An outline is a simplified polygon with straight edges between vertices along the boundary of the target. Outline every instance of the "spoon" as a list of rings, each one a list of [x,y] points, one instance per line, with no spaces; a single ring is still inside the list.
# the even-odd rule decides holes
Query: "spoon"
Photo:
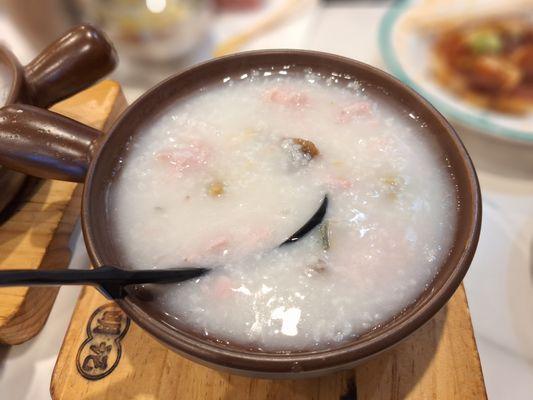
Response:
[[[94,269],[86,270],[65,269],[49,270],[6,270],[0,271],[0,287],[5,286],[43,286],[66,285],[89,285],[96,286],[101,293],[112,299],[119,299],[124,297],[125,293],[124,289],[126,285],[146,283],[176,283],[199,277],[211,270],[206,268],[153,269],[149,270],[125,270],[112,266],[103,266]]]
[[[133,284],[160,283],[177,283],[199,277],[209,272],[210,268],[199,267],[168,269],[126,270],[111,266],[102,266],[94,269],[84,270],[67,269],[47,270],[0,270],[0,287],[9,286],[43,286],[66,285],[89,285],[96,286],[100,292],[110,299],[122,299],[125,294],[124,287]],[[328,199],[326,194],[317,210],[305,224],[279,246],[290,244],[299,240],[321,223],[327,210]]]

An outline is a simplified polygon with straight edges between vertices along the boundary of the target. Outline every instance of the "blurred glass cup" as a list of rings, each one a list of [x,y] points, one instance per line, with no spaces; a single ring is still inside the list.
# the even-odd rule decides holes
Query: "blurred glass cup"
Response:
[[[192,50],[207,34],[212,15],[213,5],[211,0],[79,0],[84,15],[106,31],[118,49],[121,56],[137,61],[163,63],[176,60]]]

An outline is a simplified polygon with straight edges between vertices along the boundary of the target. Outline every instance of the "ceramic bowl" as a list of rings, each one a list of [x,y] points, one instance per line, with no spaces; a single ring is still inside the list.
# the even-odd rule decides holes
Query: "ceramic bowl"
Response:
[[[10,106],[0,110],[0,162],[27,173],[53,178],[85,182],[82,212],[83,232],[89,255],[95,267],[103,265],[120,265],[121,258],[109,228],[110,212],[106,206],[108,190],[114,179],[125,144],[133,136],[142,134],[144,126],[152,121],[168,105],[180,101],[192,92],[228,77],[237,77],[253,69],[291,65],[293,69],[312,68],[314,72],[329,74],[333,72],[352,76],[388,93],[390,98],[427,122],[427,134],[435,138],[443,163],[448,162],[457,186],[458,215],[459,227],[454,233],[453,246],[434,280],[419,298],[403,312],[379,327],[355,339],[322,350],[273,353],[245,348],[235,344],[227,344],[196,334],[188,325],[175,326],[156,305],[133,288],[129,288],[126,295],[118,304],[139,325],[169,347],[187,357],[210,366],[257,377],[278,378],[290,378],[314,376],[348,368],[398,343],[426,322],[448,301],[460,284],[473,258],[479,235],[481,220],[481,198],[476,174],[470,158],[453,128],[431,105],[415,92],[393,77],[371,66],[335,55],[310,51],[288,50],[268,50],[242,53],[213,60],[187,70],[166,80],[145,94],[129,107],[106,135],[73,121],[30,106]],[[14,139],[9,136],[15,129],[23,139]],[[37,129],[45,129],[50,133],[44,137]],[[54,150],[44,145],[46,141],[54,143]],[[39,153],[39,158],[30,156]]]

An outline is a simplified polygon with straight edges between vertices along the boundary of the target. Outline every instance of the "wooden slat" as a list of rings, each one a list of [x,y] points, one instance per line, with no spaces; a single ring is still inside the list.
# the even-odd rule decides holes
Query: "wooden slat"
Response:
[[[28,201],[24,202],[13,216],[0,227],[0,269],[27,268],[67,268],[71,254],[68,246],[69,238],[78,216],[81,202],[81,187],[73,183],[54,181],[42,181]],[[45,323],[57,294],[58,288],[0,288],[0,343],[11,344],[22,343],[37,334]],[[104,81],[50,108],[54,111],[66,115],[100,130],[106,129],[109,125],[125,107],[126,102],[119,85],[112,81]]]
[[[82,292],[74,313],[55,367],[51,384],[51,392],[53,400],[69,400],[75,398],[106,400],[126,399],[145,400],[213,400],[217,399],[240,400],[285,400],[322,399],[326,400],[445,399],[486,399],[485,388],[464,290],[462,286],[447,305],[427,324],[399,345],[352,370],[320,378],[290,381],[253,379],[216,371],[187,360],[164,347],[132,322],[120,344],[122,354],[115,369],[109,367],[114,361],[115,348],[110,353],[107,366],[100,369],[93,369],[91,373],[108,371],[109,375],[93,381],[81,375],[77,368],[92,351],[78,353],[80,347],[86,350],[87,326],[93,312],[103,305],[113,304],[101,296],[95,289],[87,288]],[[104,342],[116,347],[116,334],[99,336],[93,344]]]

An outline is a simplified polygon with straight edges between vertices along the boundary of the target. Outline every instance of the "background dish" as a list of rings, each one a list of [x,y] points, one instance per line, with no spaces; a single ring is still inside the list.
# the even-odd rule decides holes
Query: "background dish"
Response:
[[[429,35],[425,34],[420,21],[427,25],[436,21],[436,16],[443,7],[436,6],[431,8],[421,0],[403,0],[388,11],[381,23],[379,34],[379,46],[387,68],[397,77],[412,87],[429,100],[438,109],[451,119],[457,126],[470,128],[480,133],[493,135],[510,140],[533,143],[533,113],[522,116],[507,115],[487,110],[473,105],[446,90],[434,79],[430,70],[430,57],[432,41]],[[456,2],[456,6],[451,8],[446,15],[438,15],[441,19],[461,16],[465,19],[475,11],[480,18],[507,11],[511,13],[512,7],[501,2],[498,6],[487,7],[480,13],[483,2]],[[516,1],[516,7],[520,6],[520,2]],[[464,14],[460,13],[464,7]]]

